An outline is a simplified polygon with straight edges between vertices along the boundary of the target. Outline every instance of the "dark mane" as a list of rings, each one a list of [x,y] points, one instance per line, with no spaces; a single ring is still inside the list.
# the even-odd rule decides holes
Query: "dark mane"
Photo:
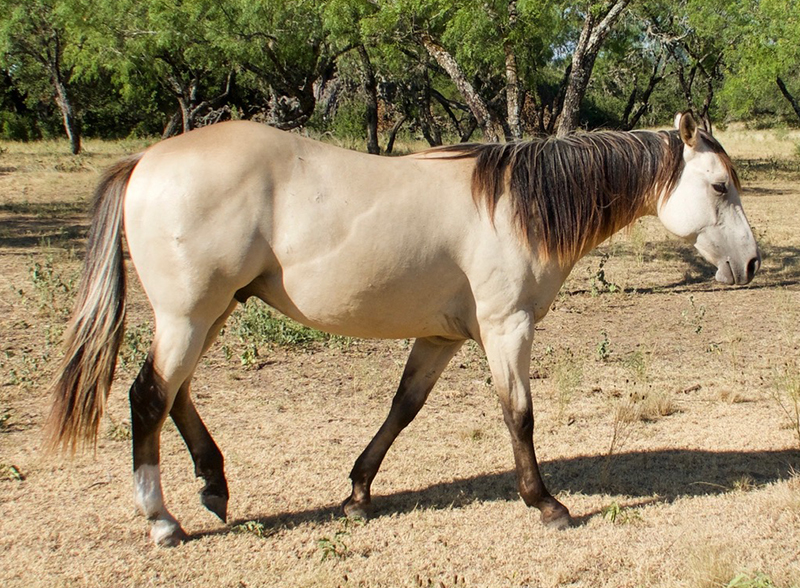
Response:
[[[546,138],[522,142],[455,145],[436,150],[450,157],[476,159],[472,180],[473,197],[477,205],[484,204],[492,218],[498,203],[505,193],[509,192],[518,229],[529,244],[538,238],[540,255],[564,261],[577,259],[590,245],[598,243],[629,224],[644,212],[654,207],[659,196],[672,191],[679,180],[683,167],[683,144],[677,132],[619,132],[606,131],[571,135],[565,138]],[[710,138],[712,148],[719,143]]]

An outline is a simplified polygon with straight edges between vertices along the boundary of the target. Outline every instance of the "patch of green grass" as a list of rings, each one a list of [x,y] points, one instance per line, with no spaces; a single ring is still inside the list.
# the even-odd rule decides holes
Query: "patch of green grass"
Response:
[[[252,520],[233,526],[231,532],[238,534],[248,534],[263,539],[267,538],[276,532],[261,522]]]
[[[608,334],[604,329],[601,332],[602,337],[601,341],[597,344],[596,349],[596,356],[598,360],[602,362],[606,362],[610,359],[611,355],[611,346]]]
[[[128,369],[137,369],[145,360],[153,338],[153,331],[150,323],[145,321],[135,325],[130,326],[126,329],[119,355],[119,362],[122,367]]]
[[[354,526],[359,525],[363,525],[364,521],[360,519],[351,519],[343,517],[338,520],[338,528],[332,536],[325,536],[319,539],[317,543],[321,553],[321,560],[324,561],[331,559],[343,560],[352,555],[352,551],[345,541],[351,534],[350,529]]]
[[[75,295],[76,284],[79,276],[78,271],[65,269],[60,266],[61,259],[57,261],[54,254],[50,253],[39,259],[31,259],[29,269],[30,287],[17,289],[16,293],[24,302],[34,304],[38,312],[47,317],[65,322],[70,316]],[[64,253],[68,258],[72,253]]]
[[[228,359],[237,353],[244,368],[257,366],[261,349],[265,347],[279,347],[306,350],[317,344],[349,346],[350,338],[328,334],[302,325],[280,314],[261,302],[254,300],[244,305],[232,315],[225,329],[225,340],[223,344],[223,351]]]
[[[743,573],[737,574],[731,581],[724,585],[724,588],[777,588],[777,585],[766,575],[759,572],[754,575]]]
[[[691,326],[696,335],[702,331],[704,324],[704,319],[706,311],[705,305],[697,305],[694,298],[691,294],[689,298],[690,309],[682,311],[682,315],[686,323]]]
[[[638,509],[634,509],[621,506],[616,500],[601,509],[601,514],[604,519],[614,524],[623,525],[639,522],[643,521],[641,513]]]
[[[112,422],[106,433],[106,438],[116,441],[126,441],[132,439],[132,432],[130,423],[126,421],[118,422]]]

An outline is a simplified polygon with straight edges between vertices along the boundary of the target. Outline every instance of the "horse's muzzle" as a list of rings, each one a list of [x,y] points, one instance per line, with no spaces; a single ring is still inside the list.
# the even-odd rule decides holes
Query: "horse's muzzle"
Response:
[[[730,259],[727,259],[719,265],[714,278],[719,282],[728,285],[745,285],[751,282],[760,268],[761,262],[761,256],[760,251],[757,251],[755,256],[750,259],[745,266],[735,269]]]

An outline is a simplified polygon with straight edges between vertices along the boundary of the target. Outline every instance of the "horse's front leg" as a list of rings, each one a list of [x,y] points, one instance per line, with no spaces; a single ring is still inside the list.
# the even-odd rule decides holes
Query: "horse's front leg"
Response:
[[[534,449],[533,438],[534,421],[532,407],[529,375],[533,328],[533,319],[528,313],[520,312],[507,318],[502,324],[486,329],[483,341],[495,386],[501,403],[504,419],[510,433],[517,474],[519,492],[526,505],[539,508],[542,521],[547,527],[564,528],[573,524],[568,509],[552,496],[545,486],[540,473]]]
[[[385,421],[367,447],[356,461],[350,475],[352,482],[352,493],[342,506],[347,517],[367,518],[371,502],[370,486],[389,448],[400,433],[415,417],[424,404],[431,390],[450,360],[462,345],[464,341],[449,341],[433,338],[435,339],[417,339],[409,356],[389,413]]]

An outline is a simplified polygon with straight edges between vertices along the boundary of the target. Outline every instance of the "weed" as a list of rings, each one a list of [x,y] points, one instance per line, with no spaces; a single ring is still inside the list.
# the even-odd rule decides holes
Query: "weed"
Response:
[[[225,332],[226,338],[222,346],[225,357],[232,357],[237,347],[240,360],[243,366],[248,368],[257,366],[260,349],[264,346],[273,346],[298,349],[307,349],[318,343],[326,343],[337,346],[349,346],[350,338],[327,334],[304,326],[274,311],[264,304],[254,300],[245,304],[233,315]],[[234,342],[230,341],[229,337],[234,337]]]
[[[0,480],[7,480],[24,481],[26,477],[18,467],[12,464],[8,464],[0,463]]]
[[[318,546],[322,553],[321,558],[323,562],[329,559],[343,560],[352,555],[352,551],[344,540],[351,535],[350,528],[354,525],[363,525],[364,521],[360,519],[351,519],[343,517],[339,519],[339,527],[332,537],[325,536],[318,540]]]
[[[12,360],[13,364],[8,370],[8,384],[18,386],[29,388],[36,384],[41,376],[41,365],[43,359],[45,362],[49,354],[39,357],[34,356],[30,351],[24,350],[21,354],[17,355],[11,350],[5,350],[5,356],[7,360]]]
[[[130,423],[127,421],[122,421],[118,423],[112,422],[106,433],[106,437],[112,440],[119,441],[126,441],[132,439],[132,432]]]
[[[732,485],[732,489],[736,491],[743,492],[749,492],[754,490],[758,488],[758,485],[754,479],[748,475],[743,475],[743,476],[733,481]]]
[[[119,360],[122,367],[127,369],[131,368],[135,369],[143,363],[147,356],[148,351],[152,342],[153,334],[152,328],[148,322],[142,322],[126,329],[119,355]]]
[[[600,258],[598,268],[591,280],[591,292],[592,296],[597,296],[604,293],[614,293],[620,291],[620,287],[616,284],[607,280],[604,267],[611,256],[608,252],[604,252]]]
[[[620,506],[618,502],[614,501],[612,503],[602,508],[601,511],[603,518],[614,524],[624,525],[643,521],[639,510]]]
[[[596,356],[599,361],[606,362],[610,359],[611,353],[610,343],[607,332],[603,329],[601,332],[602,337],[601,341],[597,344],[596,349]]]
[[[29,274],[38,310],[48,316],[65,320],[70,316],[74,296],[75,283],[78,275],[76,271],[70,275],[66,276],[56,269],[53,255],[49,254],[41,261],[32,261],[29,267]],[[18,293],[21,297],[26,298],[25,292],[19,289]]]
[[[238,534],[250,534],[262,539],[267,538],[276,533],[275,531],[269,528],[262,522],[252,520],[233,526],[231,531]]]
[[[4,407],[0,412],[0,432],[4,432],[9,430],[12,413],[10,409]]]
[[[698,334],[703,330],[703,321],[706,311],[705,305],[696,305],[693,295],[689,295],[690,310],[682,310],[682,315],[686,323],[690,325],[695,333]]]
[[[627,355],[623,360],[623,365],[630,371],[634,385],[643,386],[647,381],[647,361],[645,356],[642,351],[637,349],[637,350]]]
[[[558,418],[561,420],[572,397],[582,384],[583,380],[583,366],[568,347],[563,353],[558,354],[555,365],[553,369],[552,376],[555,387],[559,408]]]
[[[759,572],[752,576],[745,573],[738,573],[731,581],[724,585],[724,588],[777,588],[771,579],[766,575]]]
[[[641,224],[637,222],[631,225],[629,233],[629,241],[633,250],[636,263],[640,267],[644,264],[645,254],[647,247],[647,239],[646,234]]]
[[[800,373],[798,373],[798,367],[795,361],[791,360],[786,362],[782,368],[777,369],[774,375],[774,382],[772,392],[772,396],[784,414],[787,420],[789,425],[794,431],[797,437],[798,445],[800,445]]]

